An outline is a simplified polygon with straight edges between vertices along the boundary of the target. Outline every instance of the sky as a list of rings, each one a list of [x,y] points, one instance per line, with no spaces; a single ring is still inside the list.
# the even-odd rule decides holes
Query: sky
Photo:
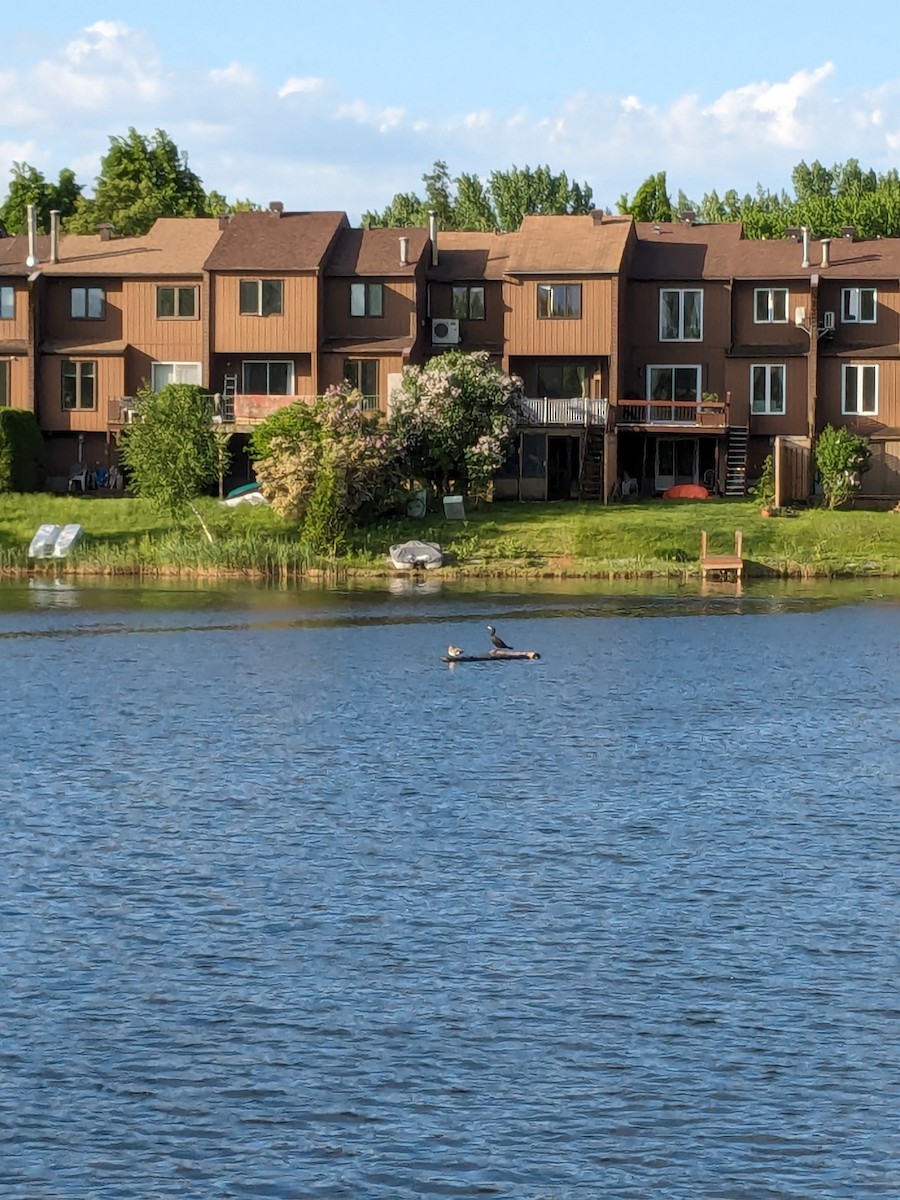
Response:
[[[7,6],[0,44],[0,199],[7,192],[11,163],[26,161],[52,179],[69,166],[89,193],[111,136],[165,129],[208,189],[264,205],[280,199],[287,209],[338,209],[357,222],[364,211],[383,208],[400,190],[422,192],[421,176],[440,158],[454,175],[544,163],[592,187],[596,206],[612,208],[653,172],[666,171],[671,197],[680,189],[696,201],[709,191],[790,188],[790,169],[801,160],[834,163],[853,157],[878,173],[900,165],[900,2],[871,0],[859,10],[834,0],[792,5],[776,0],[727,5],[718,0],[643,0],[638,5],[606,0],[456,0],[409,3],[404,0],[268,0],[259,6],[235,0],[160,0],[140,5],[102,0],[44,0],[42,4]]]

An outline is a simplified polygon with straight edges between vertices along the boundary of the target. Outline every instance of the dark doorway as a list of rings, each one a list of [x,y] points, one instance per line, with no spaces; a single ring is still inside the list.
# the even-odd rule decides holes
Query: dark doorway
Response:
[[[547,440],[547,500],[564,500],[572,498],[574,488],[578,480],[579,448],[579,438],[568,436],[549,436]]]

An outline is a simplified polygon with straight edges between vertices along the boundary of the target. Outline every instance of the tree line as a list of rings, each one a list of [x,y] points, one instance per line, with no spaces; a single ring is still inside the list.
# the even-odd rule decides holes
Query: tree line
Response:
[[[132,127],[125,136],[112,136],[90,197],[71,169],[63,169],[54,183],[27,162],[14,163],[8,193],[0,208],[0,221],[8,234],[26,233],[27,205],[34,204],[39,232],[49,232],[50,212],[58,209],[66,233],[90,234],[106,223],[123,236],[138,236],[148,231],[159,217],[217,216],[260,207],[248,200],[229,201],[217,190],[206,191],[200,178],[189,166],[188,157],[162,129],[146,137]],[[616,210],[642,221],[671,221],[690,211],[698,223],[741,222],[749,238],[782,238],[789,227],[806,226],[814,237],[839,236],[845,226],[855,226],[861,238],[900,237],[900,174],[893,168],[883,173],[863,169],[853,157],[828,168],[818,161],[797,163],[791,174],[792,191],[772,191],[759,184],[753,194],[728,189],[721,195],[714,189],[696,201],[679,189],[673,202],[664,170],[650,175],[631,195],[621,195]],[[595,207],[592,188],[544,165],[492,170],[485,180],[469,172],[453,176],[444,160],[437,160],[422,177],[423,190],[397,193],[383,210],[363,213],[363,228],[427,226],[429,212],[436,211],[441,229],[507,232],[517,230],[526,214],[587,214]]]

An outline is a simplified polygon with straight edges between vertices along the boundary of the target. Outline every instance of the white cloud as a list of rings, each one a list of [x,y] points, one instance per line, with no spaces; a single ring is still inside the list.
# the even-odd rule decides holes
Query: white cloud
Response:
[[[273,89],[252,64],[236,61],[204,71],[166,64],[156,44],[120,22],[98,21],[66,44],[47,49],[39,59],[16,58],[0,72],[0,108],[7,140],[0,143],[0,180],[7,178],[10,163],[27,159],[53,178],[62,166],[71,166],[89,188],[111,135],[123,135],[130,125],[145,133],[164,127],[186,153],[208,188],[264,204],[277,195],[291,208],[345,208],[354,219],[365,208],[382,207],[395,192],[421,188],[421,176],[436,158],[445,159],[453,173],[472,172],[484,177],[493,169],[544,162],[592,185],[597,203],[611,205],[622,191],[632,191],[649,173],[666,169],[672,191],[680,188],[697,197],[711,189],[788,186],[791,167],[801,158],[840,161],[852,156],[880,171],[892,166],[900,146],[900,81],[890,80],[861,91],[839,93],[834,63],[801,69],[782,80],[743,81],[716,97],[674,91],[665,102],[631,94],[579,90],[550,108],[533,108],[536,93],[510,90],[507,110],[474,106],[465,112],[442,107],[439,98],[408,105],[383,77],[373,80],[373,92],[347,94],[339,78],[297,74]]]
[[[307,95],[322,91],[325,86],[325,82],[322,78],[310,77],[289,78],[278,91],[278,96],[283,99],[288,96],[298,94]]]

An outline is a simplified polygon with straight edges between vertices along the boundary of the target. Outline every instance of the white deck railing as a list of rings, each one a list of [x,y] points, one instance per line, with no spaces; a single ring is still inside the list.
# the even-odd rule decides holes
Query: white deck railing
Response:
[[[568,398],[526,397],[519,400],[519,423],[538,426],[572,426],[596,424],[601,425],[606,423],[608,403],[606,399],[598,398]]]

